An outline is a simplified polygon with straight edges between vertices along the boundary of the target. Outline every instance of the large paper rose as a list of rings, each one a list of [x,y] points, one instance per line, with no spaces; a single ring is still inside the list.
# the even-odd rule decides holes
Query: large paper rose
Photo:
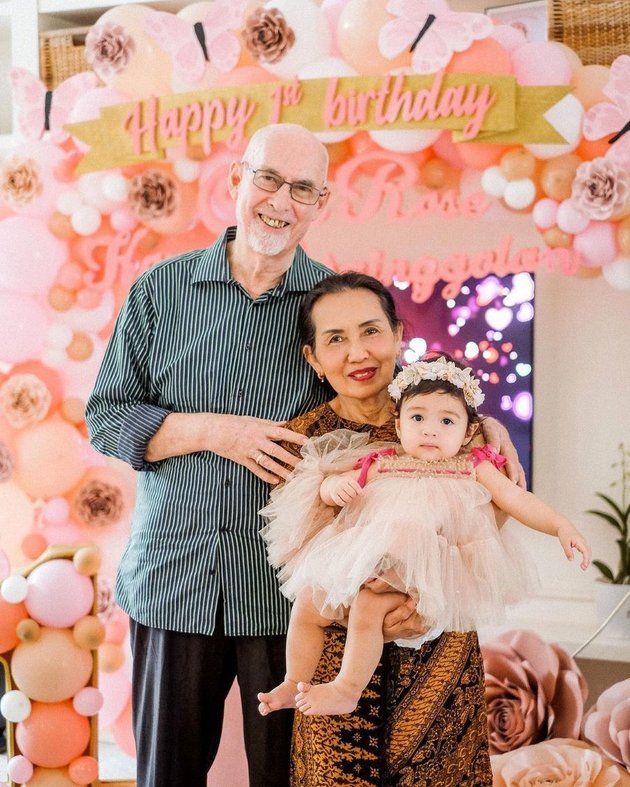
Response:
[[[553,737],[578,738],[583,715],[583,705],[587,692],[586,682],[576,663],[566,651],[556,644],[545,643],[535,632],[516,630],[501,635],[494,641],[482,646],[484,661],[490,749],[492,754],[505,752]]]
[[[0,197],[9,205],[13,207],[21,207],[29,204],[41,194],[43,187],[37,163],[32,159],[13,154],[4,161],[0,170]]]
[[[603,692],[585,716],[582,731],[582,737],[594,743],[610,758],[623,765],[630,771],[630,679],[626,679],[611,686]]]
[[[295,33],[288,25],[284,16],[278,9],[257,8],[246,20],[243,35],[247,47],[255,59],[262,63],[275,63],[281,60],[295,43]]]
[[[108,21],[91,27],[86,36],[85,47],[86,60],[100,77],[104,79],[126,69],[135,50],[135,40],[126,32],[123,27],[112,22]]]
[[[630,778],[617,767],[582,741],[558,738],[522,748],[492,757],[493,787],[540,787],[544,785],[556,787],[622,787],[630,783]]]
[[[606,220],[624,207],[630,196],[630,176],[612,159],[600,157],[592,160],[583,162],[577,169],[573,183],[571,200],[579,210],[591,219],[600,220]]]

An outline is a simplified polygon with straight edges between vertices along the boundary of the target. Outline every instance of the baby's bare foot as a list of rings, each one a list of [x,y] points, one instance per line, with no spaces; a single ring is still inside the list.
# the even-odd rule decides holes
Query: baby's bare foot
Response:
[[[301,682],[297,684],[298,692],[295,699],[296,708],[306,715],[337,715],[350,713],[355,710],[360,696],[350,689],[343,686],[337,681],[329,683],[314,685]]]
[[[297,683],[293,680],[286,678],[283,682],[269,692],[265,693],[258,693],[257,698],[260,703],[258,707],[259,713],[264,716],[276,710],[294,708],[296,707],[295,700],[297,689]]]

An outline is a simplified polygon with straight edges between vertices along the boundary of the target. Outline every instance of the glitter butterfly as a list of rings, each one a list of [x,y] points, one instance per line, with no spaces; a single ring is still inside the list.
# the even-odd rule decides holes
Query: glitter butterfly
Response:
[[[18,124],[23,134],[30,139],[41,139],[46,131],[50,131],[50,139],[56,143],[61,143],[68,139],[70,135],[64,128],[64,124],[69,121],[70,114],[77,100],[85,93],[98,85],[98,78],[92,71],[86,71],[73,75],[59,85],[52,91],[48,91],[44,83],[26,69],[15,67],[9,71],[9,81],[11,85],[14,103],[17,107]]]
[[[170,13],[156,11],[148,14],[144,20],[144,30],[159,42],[160,47],[170,54],[174,73],[181,81],[193,84],[198,83],[204,76],[207,63],[212,63],[217,70],[223,73],[231,71],[238,62],[241,50],[240,40],[235,32],[240,26],[241,17],[247,0],[215,0],[202,22],[193,23]]]
[[[630,169],[630,55],[621,55],[611,64],[609,80],[603,89],[603,93],[610,98],[612,102],[601,102],[589,108],[585,115],[583,123],[583,132],[586,139],[594,140],[614,134],[606,156],[613,159],[626,169]]]
[[[494,28],[492,22],[485,14],[452,12],[445,0],[390,0],[386,9],[389,14],[398,17],[384,24],[379,33],[378,46],[381,53],[386,59],[393,59],[407,48],[412,51],[412,68],[415,73],[427,74],[437,72],[446,66],[455,52],[460,52],[469,48],[474,40],[488,37]]]

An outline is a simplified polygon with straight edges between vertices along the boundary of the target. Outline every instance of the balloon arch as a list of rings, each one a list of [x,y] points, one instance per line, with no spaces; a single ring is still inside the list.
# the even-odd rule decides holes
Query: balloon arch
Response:
[[[98,456],[87,443],[83,410],[116,315],[134,278],[160,259],[210,243],[235,217],[225,183],[228,164],[242,152],[245,139],[171,145],[160,158],[143,153],[119,165],[85,171],[90,150],[80,129],[97,126],[111,108],[156,97],[168,104],[171,96],[246,95],[280,96],[290,105],[291,89],[307,91],[310,80],[361,79],[366,75],[434,79],[438,73],[450,85],[508,77],[519,90],[564,87],[563,97],[545,112],[546,123],[562,142],[532,142],[465,140],[447,121],[437,128],[424,123],[363,124],[317,127],[330,152],[332,185],[351,194],[355,178],[374,176],[377,162],[400,165],[429,206],[451,200],[466,173],[477,172],[486,205],[496,201],[516,216],[527,215],[540,235],[540,249],[573,254],[571,271],[584,277],[602,276],[614,288],[630,290],[630,133],[624,133],[629,114],[630,56],[621,56],[609,67],[583,64],[571,49],[556,42],[530,42],[514,27],[493,24],[484,15],[452,13],[444,0],[320,0],[276,0],[215,0],[189,4],[177,14],[157,12],[141,4],[115,7],[103,14],[87,33],[86,54],[92,70],[68,78],[50,94],[36,77],[17,68],[10,75],[25,141],[0,163],[0,308],[4,324],[0,340],[0,522],[0,579],[28,560],[36,560],[50,545],[95,542],[104,554],[94,608],[105,629],[100,651],[101,726],[111,728],[122,747],[131,752],[128,678],[122,654],[127,622],[111,596],[116,563],[126,537],[134,498],[134,474],[121,463]],[[0,618],[0,642],[16,647],[14,614]],[[308,118],[320,108],[303,99],[296,111]],[[102,148],[112,147],[103,126]],[[389,285],[393,272],[380,270]],[[285,93],[274,93],[282,79]]]

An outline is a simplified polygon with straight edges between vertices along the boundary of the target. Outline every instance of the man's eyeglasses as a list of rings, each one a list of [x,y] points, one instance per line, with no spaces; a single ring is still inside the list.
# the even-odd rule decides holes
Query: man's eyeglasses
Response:
[[[263,190],[269,192],[277,192],[285,183],[289,186],[291,198],[297,202],[308,205],[313,205],[317,203],[318,199],[327,193],[325,188],[321,191],[315,187],[303,182],[290,182],[283,179],[273,172],[265,169],[254,169],[246,162],[241,162],[252,172],[254,185]]]

